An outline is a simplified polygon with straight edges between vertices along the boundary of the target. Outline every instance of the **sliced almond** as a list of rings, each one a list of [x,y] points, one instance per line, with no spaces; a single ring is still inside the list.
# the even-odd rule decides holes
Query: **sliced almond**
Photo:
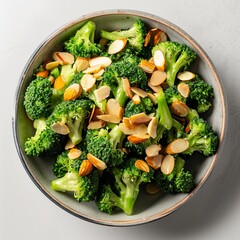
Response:
[[[120,107],[119,102],[115,99],[111,98],[109,99],[108,100],[106,106],[106,112],[109,114],[116,115],[116,109],[119,109]]]
[[[148,125],[147,132],[150,136],[150,137],[155,138],[157,137],[157,131],[158,121],[156,117],[152,117],[152,118]]]
[[[195,76],[195,74],[189,71],[183,71],[185,72],[181,72],[177,74],[177,78],[181,80],[182,81],[187,81],[192,80]]]
[[[160,192],[160,188],[156,185],[152,183],[149,183],[146,185],[146,189],[147,193],[151,194],[152,195],[156,194]]]
[[[147,92],[146,92],[143,90],[139,88],[135,87],[131,87],[132,92],[133,92],[143,98],[147,97]]]
[[[153,57],[154,63],[158,70],[164,71],[165,67],[165,59],[163,54],[161,50],[156,50],[154,53]]]
[[[64,79],[62,75],[61,75],[57,77],[54,82],[54,89],[59,90],[63,89],[64,88],[66,84]]]
[[[47,63],[45,67],[47,71],[48,69],[49,71],[58,66],[60,63],[59,61],[55,61]]]
[[[72,64],[74,63],[74,56],[71,54],[67,52],[54,52],[52,56],[55,61],[58,61],[61,65]]]
[[[70,131],[68,126],[61,122],[57,122],[51,125],[51,129],[55,132],[62,135],[66,135],[69,134]]]
[[[78,72],[86,70],[89,66],[89,59],[87,58],[78,57],[73,65],[73,69]]]
[[[190,124],[191,123],[188,123],[185,128],[184,131],[185,133],[189,133],[191,131]]]
[[[160,86],[155,86],[151,85],[149,81],[148,82],[148,86],[156,93],[160,91],[162,87],[159,85]]]
[[[132,98],[133,96],[131,89],[130,83],[128,79],[129,78],[123,78],[122,81],[124,91],[127,96],[127,97]]]
[[[100,102],[105,99],[110,95],[110,92],[111,90],[109,86],[103,86],[99,88],[95,90],[94,89],[94,94],[96,98],[96,100]]]
[[[103,110],[97,107],[96,107],[92,117],[93,122],[94,121],[98,121],[99,119],[96,117],[99,115],[103,115],[104,114]]]
[[[140,61],[139,66],[144,72],[152,74],[150,73],[154,73],[153,72],[155,68],[155,65],[152,63],[146,60],[141,60],[141,63]]]
[[[178,116],[182,117],[186,117],[188,115],[189,111],[189,110],[188,106],[184,103],[180,101],[174,101],[171,106],[171,110],[174,111],[172,112]]]
[[[158,31],[155,35],[153,39],[153,44],[154,46],[158,44],[161,40],[161,31]]]
[[[134,124],[149,123],[147,122],[151,121],[151,118],[150,117],[145,114],[147,113],[141,113],[133,115],[130,117],[130,121]]]
[[[156,96],[154,94],[150,93],[148,93],[148,96],[150,100],[151,100],[154,105],[158,104],[157,103]]]
[[[49,75],[49,71],[45,70],[43,71],[41,71],[36,74],[37,77],[40,77],[45,78]]]
[[[81,176],[85,176],[91,173],[93,169],[93,164],[88,160],[83,160],[83,161],[80,166],[79,171],[79,175]]]
[[[161,171],[162,173],[167,175],[171,173],[173,171],[175,163],[175,158],[171,155],[167,155],[163,158],[161,166]]]
[[[109,47],[108,50],[108,54],[115,54],[123,50],[126,45],[127,41],[128,40],[124,38],[122,39],[118,39],[112,42]]]
[[[103,65],[94,65],[96,66],[88,67],[85,71],[84,69],[83,73],[90,74],[95,74],[99,72],[103,67]]]
[[[151,171],[150,170],[149,167],[145,161],[141,160],[136,160],[135,163],[135,167],[142,171],[147,172],[147,173]]]
[[[144,45],[145,47],[148,46],[149,43],[151,39],[151,35],[152,33],[153,32],[149,31],[146,36],[144,40]]]
[[[183,97],[187,98],[189,96],[190,90],[189,85],[183,82],[179,84],[178,84],[177,88],[179,92]]]
[[[90,67],[96,66],[97,65],[101,65],[105,68],[109,66],[109,64],[110,66],[112,62],[111,58],[102,56],[98,57],[92,58],[89,60]]]
[[[132,98],[132,100],[133,104],[137,105],[141,103],[141,99],[139,95],[135,94]]]
[[[54,84],[55,78],[53,76],[49,76],[48,79],[50,81],[51,85]]]
[[[147,126],[146,128],[145,124],[141,124],[136,126],[134,125],[128,125],[125,121],[124,119],[122,124],[121,122],[119,125],[119,129],[126,135],[137,135],[144,136],[144,138],[149,138],[149,137],[147,134],[146,136],[147,132]],[[131,121],[130,124],[132,124]],[[134,127],[131,127],[132,126]]]
[[[126,127],[128,126],[124,124],[126,123],[120,123],[119,126],[120,131],[121,131],[126,135],[131,135],[135,133],[134,128],[132,129],[128,127]]]
[[[102,69],[100,70],[96,73],[93,74],[93,76],[97,79],[101,77],[105,71],[106,70]]]
[[[158,144],[151,144],[153,145],[148,146],[145,151],[148,158],[149,157],[153,157],[158,155],[160,150],[161,150],[161,146]]]
[[[82,89],[80,85],[76,83],[74,84],[73,84],[67,88],[66,89],[64,92],[63,99],[64,97],[64,101],[74,100],[78,98],[80,95],[82,91]]]
[[[155,170],[159,169],[161,167],[162,161],[164,157],[162,154],[158,154],[158,155],[151,157],[146,157],[146,161],[150,167],[151,167]]]
[[[84,91],[87,92],[91,90],[94,86],[96,81],[96,77],[95,79],[91,74],[86,74],[81,78],[80,83],[80,84]]]
[[[96,107],[96,105],[93,105],[93,107],[89,118],[89,122],[92,121],[95,111]],[[102,112],[102,114],[103,114],[103,113]]]
[[[149,82],[152,86],[158,86],[164,82],[166,80],[167,76],[166,72],[165,71],[157,70],[152,73],[154,74],[152,74],[150,79]]]
[[[106,169],[107,167],[106,163],[94,156],[90,153],[88,153],[87,156],[88,159],[97,169],[102,170]]]
[[[106,115],[98,115],[97,118],[106,122],[113,123],[119,123],[121,120],[118,116],[109,114],[104,114]]]
[[[148,140],[150,136],[146,134],[147,135],[131,135],[127,137],[128,141],[135,144],[141,143],[147,140],[147,138]]]
[[[175,154],[184,152],[189,146],[189,142],[185,139],[181,138],[177,139],[176,139],[167,146],[165,151],[167,152],[165,153],[171,154]]]
[[[71,148],[68,154],[68,157],[71,159],[76,159],[80,157],[82,153],[82,151],[76,148],[72,148],[72,150]]]
[[[65,146],[65,150],[68,150],[75,147],[75,143],[74,145],[70,139],[69,139]]]
[[[87,127],[89,129],[99,129],[105,126],[105,123],[103,121],[99,120],[97,121],[90,121]]]
[[[131,119],[124,117],[123,120],[123,124],[129,129],[133,130],[137,127],[129,120]]]

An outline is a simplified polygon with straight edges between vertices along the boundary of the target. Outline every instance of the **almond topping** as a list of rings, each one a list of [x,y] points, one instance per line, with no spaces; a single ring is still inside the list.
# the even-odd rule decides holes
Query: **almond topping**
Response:
[[[150,137],[155,138],[156,138],[157,134],[157,128],[158,122],[156,117],[152,117],[152,118],[148,125],[147,132],[150,136]]]
[[[145,151],[148,158],[149,157],[153,157],[159,154],[160,149],[161,151],[161,146],[158,144],[153,144],[149,146],[148,146]]]
[[[105,99],[110,95],[110,87],[108,86],[103,86],[99,88],[94,91],[94,94],[97,100],[98,101],[100,102]]]
[[[115,99],[111,98],[109,99],[108,100],[106,106],[106,112],[109,114],[116,115],[116,109],[119,109],[120,107],[119,102]]]
[[[89,123],[93,118],[95,112],[96,106],[97,105],[93,105],[93,106],[89,119]]]
[[[106,122],[113,123],[118,123],[122,120],[118,117],[119,116],[108,114],[104,115],[98,115],[97,118]]]
[[[165,67],[165,59],[163,54],[161,50],[156,50],[153,56],[155,66],[156,66],[158,70],[160,70],[164,71]]]
[[[141,60],[141,63],[140,61],[139,66],[144,72],[152,74],[150,73],[154,73],[153,72],[155,68],[155,65],[152,63],[146,60]]]
[[[130,83],[128,79],[127,78],[123,78],[125,79],[122,79],[123,87],[125,94],[130,98],[134,97],[133,96],[131,89]]]
[[[147,138],[148,140],[150,136],[146,134],[147,135],[131,135],[127,137],[128,141],[135,144],[141,143],[147,140]]]
[[[123,120],[124,122],[119,124],[119,129],[126,135],[137,135],[144,136],[144,138],[149,138],[149,137],[147,134],[146,136],[147,132],[147,126],[146,128],[145,124],[141,124],[136,126],[134,125],[128,125],[125,120]],[[130,120],[129,124],[132,124]]]
[[[161,86],[159,85],[160,86],[155,86],[151,85],[149,81],[148,82],[148,86],[156,93],[160,91],[161,90]]]
[[[110,66],[112,62],[111,58],[102,56],[98,57],[92,58],[89,60],[90,67],[96,66],[97,65],[101,65],[105,68],[109,66],[109,64]]]
[[[158,44],[161,40],[161,31],[158,31],[155,35],[153,40],[153,44],[154,46]]]
[[[142,171],[147,172],[147,173],[151,171],[150,170],[149,167],[145,161],[141,160],[136,160],[135,163],[135,167]]]
[[[81,78],[80,83],[84,91],[87,92],[91,90],[94,86],[96,81],[96,77],[95,79],[91,74],[86,74]]]
[[[82,89],[80,85],[76,83],[74,84],[73,84],[67,88],[64,92],[64,101],[74,100],[79,97],[82,91]]]
[[[172,112],[178,116],[182,117],[186,117],[188,115],[189,111],[189,110],[188,106],[184,103],[180,101],[176,100],[178,101],[174,101],[171,106],[171,110],[174,111]]]
[[[119,52],[124,49],[125,45],[126,47],[127,39],[123,38],[124,39],[118,39],[112,42],[109,47],[108,50],[108,54],[115,54]]]
[[[78,57],[73,65],[73,69],[78,72],[86,70],[89,66],[89,59],[87,58]]]
[[[167,155],[163,158],[161,166],[161,171],[162,173],[167,175],[171,173],[173,171],[175,163],[175,158],[171,155]]]
[[[82,153],[82,151],[76,148],[72,148],[72,150],[71,148],[68,154],[68,157],[71,159],[76,159],[80,157]]]
[[[169,144],[168,145],[166,148],[166,153],[171,154],[175,154],[184,152],[189,146],[189,142],[186,139],[180,138],[175,140]]]
[[[141,99],[139,95],[135,94],[132,98],[132,100],[133,104],[137,105],[141,103]]]
[[[55,132],[62,135],[66,135],[69,134],[70,131],[68,126],[61,122],[57,122],[51,125],[51,129]]]
[[[146,157],[146,161],[150,167],[151,167],[155,170],[159,169],[161,167],[162,161],[164,156],[162,154],[158,154],[158,155],[151,157]]]
[[[177,88],[179,92],[183,97],[187,98],[189,96],[190,90],[189,85],[183,82],[179,84],[178,84]]]
[[[65,150],[68,150],[75,147],[75,143],[74,145],[70,139],[69,139],[65,146]]]
[[[86,176],[86,175],[90,174],[93,169],[93,164],[88,160],[83,160],[83,161],[80,166],[79,173],[80,176]]]
[[[71,54],[67,52],[54,52],[52,56],[55,61],[57,61],[62,65],[73,64],[74,62],[74,56]]]
[[[88,159],[97,169],[102,170],[106,169],[107,167],[106,163],[94,156],[90,153],[88,153],[87,156]]]
[[[158,86],[164,82],[166,80],[167,76],[166,72],[165,71],[157,70],[152,73],[154,74],[152,74],[150,79],[149,82],[152,86]]]
[[[191,123],[188,123],[185,128],[184,131],[185,133],[189,133],[191,131],[190,124]]]
[[[149,43],[151,39],[151,33],[153,32],[149,31],[146,36],[144,40],[144,45],[145,47],[148,46]]]
[[[138,114],[133,115],[130,117],[130,121],[134,124],[148,123],[151,119],[151,118],[144,113],[140,113]]]
[[[63,89],[64,88],[66,84],[62,75],[61,75],[57,77],[54,82],[54,89],[59,90]]]
[[[87,127],[89,129],[99,129],[105,126],[105,125],[104,121],[99,120],[97,121],[90,121]]]
[[[177,78],[181,80],[181,81],[185,81],[192,80],[195,76],[195,74],[189,71],[186,71],[178,73]]]
[[[136,126],[131,122],[129,118],[124,117],[123,120],[123,124],[129,129],[134,130]]]
[[[146,189],[147,193],[152,194],[150,195],[157,194],[159,191],[160,193],[160,188],[156,185],[152,183],[148,183],[146,186]]]
[[[93,74],[93,76],[97,79],[101,77],[105,71],[106,70],[102,69],[96,73]]]
[[[131,87],[132,92],[133,92],[143,98],[147,97],[147,92],[146,92],[143,90],[139,88],[135,87]]]
[[[99,72],[103,67],[103,65],[94,65],[96,66],[88,67],[85,71],[84,69],[83,73],[90,74],[95,74]]]
[[[50,71],[45,70],[43,71],[41,71],[36,74],[37,78],[38,77],[46,78],[48,76],[49,72]]]
[[[150,100],[151,100],[154,105],[158,104],[157,103],[156,96],[154,94],[150,93],[148,93],[148,96]]]
[[[51,70],[59,65],[61,63],[58,61],[55,61],[47,63],[45,67],[46,69],[47,70]]]

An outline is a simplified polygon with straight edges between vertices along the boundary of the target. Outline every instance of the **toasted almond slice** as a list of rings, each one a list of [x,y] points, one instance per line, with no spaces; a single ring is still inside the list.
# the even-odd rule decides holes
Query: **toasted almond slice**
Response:
[[[98,57],[92,58],[89,60],[90,67],[92,67],[98,65],[102,65],[104,69],[105,68],[109,66],[110,64],[111,66],[112,61],[111,58],[102,56]]]
[[[152,56],[148,61],[153,64],[154,64],[154,61]]]
[[[178,84],[177,88],[179,92],[183,97],[187,98],[189,96],[190,90],[189,85],[183,82],[179,84]]]
[[[150,93],[148,93],[148,96],[150,100],[151,100],[154,105],[158,104],[157,103],[156,96],[154,94]]]
[[[92,121],[96,107],[96,105],[93,105],[93,107],[89,118],[89,122]]]
[[[187,81],[192,80],[195,76],[195,74],[189,71],[183,71],[185,72],[181,72],[177,74],[177,78],[181,80],[182,81]]]
[[[100,70],[96,73],[93,74],[93,76],[97,79],[101,77],[105,71],[106,70],[102,69]]]
[[[80,157],[82,153],[82,151],[76,148],[72,148],[72,150],[71,148],[68,154],[68,157],[71,159],[76,159]]]
[[[161,40],[161,31],[158,31],[155,35],[153,40],[153,44],[154,46],[158,44]]]
[[[82,85],[83,90],[87,92],[91,90],[94,86],[96,81],[96,77],[95,79],[91,74],[86,74],[81,78],[80,83],[81,87]]]
[[[137,105],[141,103],[141,99],[139,95],[135,94],[132,98],[132,100],[133,104]]]
[[[147,157],[153,157],[158,155],[160,150],[161,150],[161,146],[158,144],[153,144],[149,146],[145,149],[145,150]]]
[[[158,70],[160,70],[164,71],[165,67],[165,59],[163,54],[161,50],[156,50],[153,56],[155,66],[156,66]]]
[[[87,127],[89,129],[99,129],[105,126],[105,125],[104,121],[100,120],[96,121],[90,121]]]
[[[51,85],[53,85],[55,80],[56,79],[52,76],[49,76],[48,79],[51,83]]]
[[[97,118],[106,122],[113,123],[118,123],[122,120],[118,117],[119,116],[108,114],[104,115],[98,115]]]
[[[135,131],[134,135],[139,136],[143,136],[148,138],[150,137],[147,133],[147,126],[144,124],[140,124],[136,126],[134,130]]]
[[[71,54],[67,52],[54,52],[52,56],[55,61],[58,61],[61,65],[72,64],[74,63],[74,56]]]
[[[159,169],[161,167],[162,161],[164,156],[162,154],[158,154],[158,155],[151,157],[146,157],[146,161],[150,167],[151,167],[155,170]]]
[[[146,135],[147,133],[147,128],[144,123],[136,126],[134,124],[131,130],[131,128],[129,125],[128,126],[124,120],[124,122],[119,124],[119,129],[126,135],[134,135],[134,134],[142,136],[149,138],[150,137]]]
[[[115,54],[123,50],[126,45],[127,41],[128,40],[124,38],[122,39],[118,39],[112,42],[109,47],[108,50],[108,54]]]
[[[175,158],[171,155],[167,155],[163,158],[161,166],[161,171],[162,173],[167,175],[171,173],[173,171],[175,163]]]
[[[111,98],[111,99],[108,100],[106,106],[106,110],[107,114],[114,115],[116,116],[120,119],[122,119],[124,111],[124,108],[120,106],[117,100]]]
[[[54,89],[59,90],[60,90],[64,88],[66,84],[64,79],[62,75],[59,76],[55,79],[54,83],[53,87],[54,85]]]
[[[126,123],[120,123],[119,125],[119,129],[126,135],[131,135],[135,133],[134,129],[131,129],[127,127],[128,126],[124,124]]]
[[[130,117],[130,121],[134,124],[149,123],[147,122],[151,121],[151,118],[150,117],[145,114],[147,113],[141,113],[133,115]]]
[[[165,71],[157,70],[152,73],[154,74],[152,74],[150,79],[149,82],[152,86],[158,86],[164,82],[166,80],[167,76],[166,72]]]
[[[152,195],[156,194],[160,192],[160,188],[156,185],[152,183],[149,183],[146,185],[146,189],[147,193],[151,194]]]
[[[163,31],[160,31],[160,42],[164,42],[168,40],[167,34]]]
[[[139,66],[144,72],[152,74],[150,73],[154,73],[153,72],[155,68],[155,65],[152,63],[144,59],[139,63]]]
[[[89,174],[90,174],[93,169],[93,164],[88,160],[83,160],[80,166],[79,171],[79,175],[81,176],[85,176]]]
[[[146,134],[144,135],[131,135],[127,137],[128,141],[135,144],[141,143],[147,140],[147,138],[148,140],[150,136]]]
[[[107,167],[106,163],[94,156],[90,153],[88,153],[87,156],[88,160],[97,168],[100,170],[103,170],[107,168]]]
[[[131,87],[132,92],[133,92],[143,98],[147,97],[147,92],[146,92],[143,90],[139,88],[135,87]]]
[[[184,130],[185,133],[189,133],[191,130],[190,125],[190,121],[186,126]]]
[[[89,66],[89,59],[87,58],[78,57],[73,65],[73,69],[78,72],[86,70]]]
[[[135,161],[135,167],[142,171],[147,172],[147,173],[151,171],[150,170],[149,167],[145,161],[139,159]]]
[[[84,69],[83,73],[90,74],[95,74],[99,72],[103,67],[103,65],[94,65],[96,66],[88,67],[85,71]]]
[[[160,91],[161,90],[161,86],[159,85],[160,86],[155,86],[151,85],[149,81],[148,82],[148,86],[156,93]]]
[[[76,84],[73,84],[67,88],[66,89],[64,92],[64,101],[74,100],[79,97],[82,91],[82,89],[80,85],[81,84],[74,83]]]
[[[43,71],[41,71],[36,74],[37,77],[40,77],[45,78],[49,75],[49,71],[45,70]]]
[[[75,147],[75,143],[74,145],[70,139],[69,139],[65,146],[65,150],[68,150]]]
[[[110,91],[111,91],[109,86],[103,86],[99,88],[95,90],[94,89],[94,94],[96,98],[96,100],[100,102],[105,99],[110,95]]]
[[[66,135],[69,134],[70,131],[68,126],[61,122],[57,122],[51,125],[51,129],[55,132],[62,135]]]
[[[129,129],[133,130],[137,127],[129,120],[131,119],[124,117],[123,120],[123,124]]]
[[[97,107],[96,107],[93,115],[92,120],[96,121],[100,119],[97,118],[98,115],[103,115],[104,114],[103,110]]]
[[[59,61],[55,61],[47,63],[45,67],[47,71],[48,69],[49,71],[58,66],[60,63]]]
[[[174,111],[172,112],[178,116],[182,117],[186,117],[189,112],[189,110],[188,106],[184,103],[180,101],[176,100],[178,101],[174,101],[171,106],[171,110]]]
[[[150,31],[149,31],[146,36],[144,40],[144,45],[145,47],[148,46],[149,43],[151,39],[152,32]]]
[[[123,79],[122,80],[123,88],[126,95],[130,98],[134,97],[133,96],[131,89],[130,83],[128,79],[129,78],[125,78]]]
[[[189,142],[186,139],[180,138],[175,140],[169,144],[168,145],[166,148],[166,153],[171,154],[175,154],[184,152],[189,146]]]
[[[158,122],[156,117],[152,117],[152,118],[148,125],[147,132],[150,136],[150,137],[155,138],[156,138],[157,134],[157,128]]]

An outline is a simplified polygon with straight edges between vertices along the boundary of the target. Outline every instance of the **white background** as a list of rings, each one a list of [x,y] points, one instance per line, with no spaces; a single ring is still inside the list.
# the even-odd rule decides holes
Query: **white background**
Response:
[[[124,239],[188,239],[195,240],[216,239],[220,240],[229,238],[233,240],[240,239],[239,223],[240,217],[240,149],[239,145],[240,141],[240,79],[239,75],[240,65],[240,1],[236,0],[197,0],[166,1],[156,0],[100,0],[88,0],[84,1],[64,0],[53,1],[0,0],[0,78],[1,82],[0,103],[0,155],[0,240],[7,240],[39,240],[48,239],[55,240],[78,239],[113,239],[117,240]],[[41,193],[29,178],[22,165],[16,152],[13,140],[11,125],[14,102],[14,94],[22,69],[33,51],[43,40],[57,28],[82,15],[92,12],[107,9],[116,9],[118,8],[145,11],[162,17],[176,24],[191,35],[204,49],[215,64],[225,90],[228,102],[228,130],[225,145],[215,168],[208,181],[196,195],[179,210],[164,219],[140,226],[120,228],[103,226],[83,221],[73,216],[56,206]]]

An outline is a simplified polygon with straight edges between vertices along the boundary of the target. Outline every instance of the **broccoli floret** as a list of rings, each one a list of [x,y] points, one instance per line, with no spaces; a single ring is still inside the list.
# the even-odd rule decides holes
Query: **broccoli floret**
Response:
[[[142,49],[144,44],[144,40],[146,33],[146,27],[143,21],[139,19],[139,20],[134,23],[129,29],[125,30],[109,32],[102,30],[101,33],[101,37],[106,39],[109,40],[115,40],[123,38],[126,38],[129,44],[136,50],[140,52]]]
[[[36,130],[34,136],[30,137],[26,140],[24,148],[27,155],[35,157],[51,155],[55,155],[58,153],[65,142],[65,136],[56,133],[46,124],[46,120],[45,118],[41,118],[34,121],[33,125]]]
[[[92,21],[89,21],[83,25],[79,30],[77,30],[76,34],[69,39],[69,40],[64,43],[66,51],[70,52],[72,54],[76,57],[82,57],[89,58],[100,55],[102,51],[100,45],[97,44],[93,41],[95,41],[94,37],[95,37],[96,24]]]
[[[190,90],[190,93],[187,99],[189,105],[196,109],[199,113],[202,113],[208,111],[211,106],[211,100],[213,99],[214,95],[212,86],[211,86],[204,81],[197,75],[196,75],[194,79],[190,81],[186,81],[186,82],[189,86]]]
[[[194,178],[192,174],[184,169],[185,161],[181,158],[177,156],[175,159],[175,163],[173,171],[169,174],[164,174],[160,171],[155,171],[155,175],[154,180],[155,184],[160,188],[162,192],[171,193],[187,193],[191,191],[194,186]]]
[[[217,135],[213,130],[211,125],[206,121],[201,118],[194,117],[189,123],[189,127],[190,131],[184,135],[186,139],[189,143],[189,145],[188,149],[183,152],[183,154],[191,154],[196,151],[202,153],[206,156],[210,156],[214,154],[216,152],[219,140]]]
[[[139,192],[139,188],[142,183],[150,182],[152,180],[154,171],[150,168],[149,172],[142,171],[135,167],[135,161],[138,159],[133,158],[131,159],[127,159],[123,164],[123,165],[113,169],[111,172],[113,173],[115,179],[115,183],[113,183],[114,187],[109,185],[103,185],[98,194],[96,202],[99,210],[106,213],[111,214],[113,213],[115,206],[121,209],[128,215],[132,215],[135,203],[137,199]],[[113,189],[118,189],[116,194]]]
[[[86,134],[87,149],[89,153],[100,159],[105,162],[107,166],[111,167],[112,166],[116,166],[122,163],[124,155],[123,151],[121,150],[122,142],[124,135],[121,130],[120,131],[118,124],[111,129],[112,130],[103,128],[99,130],[88,130]]]
[[[153,47],[152,52],[153,56],[157,50],[160,50],[163,54],[165,58],[166,65],[165,70],[167,74],[167,80],[166,80],[169,86],[170,86],[174,85],[177,73],[182,70],[187,70],[191,64],[196,58],[196,53],[186,45],[184,44],[180,44],[176,42],[171,41],[167,41],[165,42],[161,42],[155,46]]]
[[[176,101],[180,101],[186,103],[186,98],[183,97],[178,90],[176,85],[174,85],[172,86],[167,88],[164,93],[165,93],[165,97],[168,104],[169,105],[170,105],[174,102]]]
[[[91,101],[82,99],[80,100],[68,101],[64,101],[60,103],[56,106],[54,110],[47,120],[47,124],[50,126],[55,123],[60,122],[66,124],[69,129],[69,133],[68,135],[73,144],[75,145],[81,142],[82,140],[82,134],[83,128],[86,118],[90,115],[91,109],[93,105]]]

